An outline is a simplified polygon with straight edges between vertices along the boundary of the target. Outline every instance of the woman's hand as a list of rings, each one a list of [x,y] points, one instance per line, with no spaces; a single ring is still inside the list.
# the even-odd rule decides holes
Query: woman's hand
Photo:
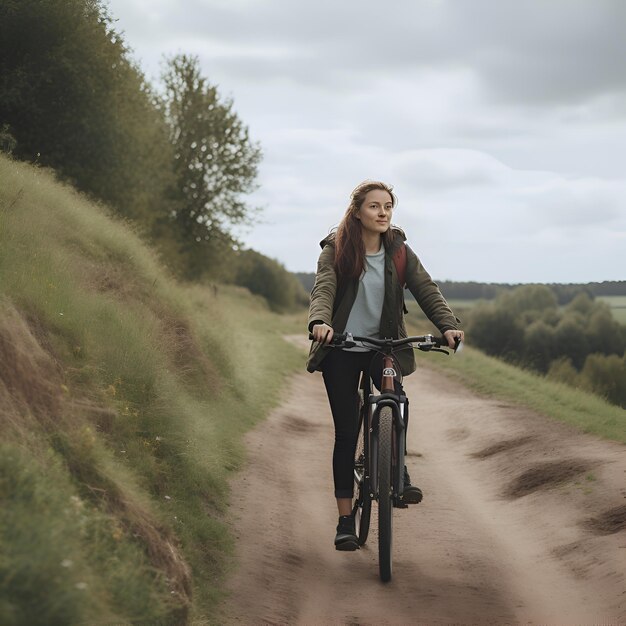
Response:
[[[314,337],[314,340],[320,343],[327,344],[331,342],[334,332],[332,327],[324,323],[320,324],[315,324],[312,329],[312,333]]]
[[[446,330],[443,334],[447,341],[450,348],[454,349],[458,346],[455,342],[455,338],[458,338],[460,342],[464,341],[464,331],[460,330]]]

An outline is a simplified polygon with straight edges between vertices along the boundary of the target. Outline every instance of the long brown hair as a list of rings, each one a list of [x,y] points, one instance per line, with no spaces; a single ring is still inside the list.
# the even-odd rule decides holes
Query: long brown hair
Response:
[[[356,216],[365,199],[366,194],[373,190],[382,190],[388,192],[391,197],[393,208],[398,202],[391,186],[379,181],[366,180],[358,185],[351,193],[350,203],[337,229],[335,237],[335,270],[340,278],[360,278],[365,266],[365,249],[361,232],[362,227],[360,221]],[[391,227],[383,235],[383,245],[387,248],[392,244],[395,234]]]

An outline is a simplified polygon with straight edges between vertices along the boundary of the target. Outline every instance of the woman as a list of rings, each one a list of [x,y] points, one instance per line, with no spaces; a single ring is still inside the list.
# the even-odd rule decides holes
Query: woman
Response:
[[[353,480],[353,464],[358,430],[358,385],[361,372],[368,371],[375,352],[361,346],[347,350],[332,349],[327,346],[335,332],[349,332],[354,335],[392,338],[405,337],[403,286],[399,282],[394,257],[399,247],[404,246],[406,237],[400,229],[390,225],[396,199],[391,187],[382,182],[364,181],[352,192],[350,204],[338,228],[321,242],[322,250],[318,263],[315,283],[311,295],[308,327],[314,338],[307,364],[308,371],[322,371],[335,426],[335,441],[333,457],[333,476],[339,516],[335,545],[337,550],[356,550],[358,546],[352,514]],[[463,331],[459,330],[460,321],[453,314],[438,288],[411,249],[406,245],[406,285],[426,314],[453,347],[457,338],[463,341]],[[402,374],[410,374],[416,368],[413,350],[404,350],[397,355]],[[405,467],[404,503],[419,503],[423,497],[419,488],[412,486]]]

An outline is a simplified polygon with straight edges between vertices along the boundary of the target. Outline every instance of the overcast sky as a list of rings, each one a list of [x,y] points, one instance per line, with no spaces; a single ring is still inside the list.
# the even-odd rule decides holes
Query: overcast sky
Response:
[[[626,279],[626,2],[619,0],[333,0],[110,0],[109,9],[140,67],[153,83],[157,83],[163,56],[183,52],[198,55],[204,74],[229,98],[264,153],[257,190],[250,203],[263,207],[262,223],[242,235],[246,244],[282,262],[291,271],[314,271],[321,239],[345,212],[351,190],[364,179],[380,179],[392,184],[400,201],[392,220],[406,230],[409,242],[435,279],[499,282],[579,282]]]

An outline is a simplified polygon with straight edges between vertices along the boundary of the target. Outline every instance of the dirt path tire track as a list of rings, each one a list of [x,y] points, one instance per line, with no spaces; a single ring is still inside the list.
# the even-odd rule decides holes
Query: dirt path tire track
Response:
[[[626,624],[626,510],[626,447],[582,434],[526,410],[478,397],[457,385],[454,395],[441,391],[455,384],[439,373],[422,369],[404,381],[412,405],[408,465],[415,482],[425,490],[425,499],[419,506],[394,512],[394,578],[385,586],[378,579],[375,508],[368,545],[354,553],[335,552],[332,543],[336,518],[331,476],[332,424],[321,377],[304,373],[294,376],[284,395],[285,402],[262,424],[247,435],[248,466],[233,482],[231,516],[237,538],[236,567],[227,584],[230,595],[221,622],[234,624]]]

